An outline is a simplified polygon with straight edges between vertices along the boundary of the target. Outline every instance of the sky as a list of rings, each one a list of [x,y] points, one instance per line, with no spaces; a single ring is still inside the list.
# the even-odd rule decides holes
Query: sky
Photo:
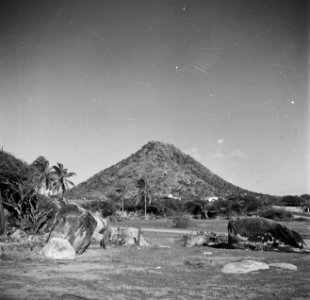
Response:
[[[42,1],[0,0],[0,148],[29,163],[42,154],[53,164],[60,162],[71,171],[78,173],[72,179],[77,184],[134,153],[149,141],[159,141],[172,144],[193,157],[222,178],[234,184],[252,191],[277,195],[310,193],[309,171],[309,3],[302,0],[195,0],[158,0]]]

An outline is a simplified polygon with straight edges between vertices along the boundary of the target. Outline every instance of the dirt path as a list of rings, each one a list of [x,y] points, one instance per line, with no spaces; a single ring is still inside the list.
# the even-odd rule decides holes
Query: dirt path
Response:
[[[151,232],[162,233],[179,234],[181,235],[186,234],[196,234],[200,231],[187,230],[179,229],[173,229],[155,228],[141,228],[141,232]]]

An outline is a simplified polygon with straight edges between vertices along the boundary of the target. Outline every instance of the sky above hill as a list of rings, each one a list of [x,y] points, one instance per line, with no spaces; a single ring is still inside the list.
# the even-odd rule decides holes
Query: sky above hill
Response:
[[[277,195],[310,193],[309,172],[309,1],[281,0],[225,0],[181,1],[173,0],[45,1],[10,1],[0,1],[0,147],[29,163],[42,154],[53,164],[61,161],[69,170],[77,173],[73,180],[76,184],[136,152],[148,141],[155,140],[173,144],[193,157],[226,180],[249,190]]]

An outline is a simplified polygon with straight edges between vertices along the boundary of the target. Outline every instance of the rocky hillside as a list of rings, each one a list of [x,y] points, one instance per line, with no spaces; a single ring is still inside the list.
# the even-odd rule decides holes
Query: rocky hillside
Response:
[[[192,199],[204,199],[211,196],[218,196],[225,197],[231,195],[237,195],[246,194],[258,195],[233,185],[219,177],[190,156],[185,154],[173,145],[156,142],[149,142],[136,153],[114,165],[96,174],[86,181],[78,185],[69,192],[66,196],[72,199],[117,199],[122,198],[128,201],[137,199],[141,194],[141,190],[137,185],[137,181],[141,178],[146,178],[153,198],[155,200],[170,194],[187,200]]]

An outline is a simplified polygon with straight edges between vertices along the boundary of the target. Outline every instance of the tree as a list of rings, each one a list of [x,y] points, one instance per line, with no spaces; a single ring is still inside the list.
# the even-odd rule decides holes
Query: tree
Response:
[[[35,169],[38,177],[38,186],[37,191],[39,194],[43,194],[43,195],[50,191],[52,182],[52,175],[51,177],[52,171],[52,167],[50,167],[50,163],[49,162],[45,157],[41,156],[39,156],[32,164],[32,165]]]
[[[46,222],[49,217],[50,219],[50,210],[45,208],[47,198],[44,198],[41,204],[38,201],[38,190],[43,181],[40,181],[41,176],[39,170],[33,165],[29,165],[16,158],[10,154],[2,152],[0,152],[0,202],[1,227],[6,226],[3,222],[3,211],[1,211],[1,204],[9,211],[11,218],[10,224],[18,227],[28,232],[36,233]]]
[[[310,211],[310,195],[308,194],[304,194],[299,197],[303,200],[303,207],[304,211],[309,213]]]
[[[26,164],[18,160],[11,155],[4,153],[2,153],[0,161],[0,194],[2,197],[2,202],[5,207],[14,212],[18,219],[22,214],[30,199],[34,196],[37,183],[37,181],[34,175],[33,169]]]
[[[142,197],[144,200],[144,209],[145,219],[146,217],[147,203],[147,199],[149,204],[151,203],[152,197],[150,188],[148,180],[146,176],[142,176],[137,182],[137,187],[139,188],[142,195]]]
[[[280,205],[289,206],[302,206],[304,202],[303,198],[298,196],[290,195],[285,195],[287,196],[283,196],[280,200]]]
[[[1,235],[5,232],[6,226],[6,222],[4,212],[2,200],[1,193],[0,196],[0,235]]]
[[[68,168],[64,168],[63,164],[59,163],[57,163],[57,165],[52,167],[53,170],[52,173],[56,177],[53,179],[52,188],[55,190],[59,192],[61,192],[62,195],[68,190],[70,185],[74,186],[74,183],[67,178],[69,178],[75,175],[77,175],[73,172],[68,172]]]

